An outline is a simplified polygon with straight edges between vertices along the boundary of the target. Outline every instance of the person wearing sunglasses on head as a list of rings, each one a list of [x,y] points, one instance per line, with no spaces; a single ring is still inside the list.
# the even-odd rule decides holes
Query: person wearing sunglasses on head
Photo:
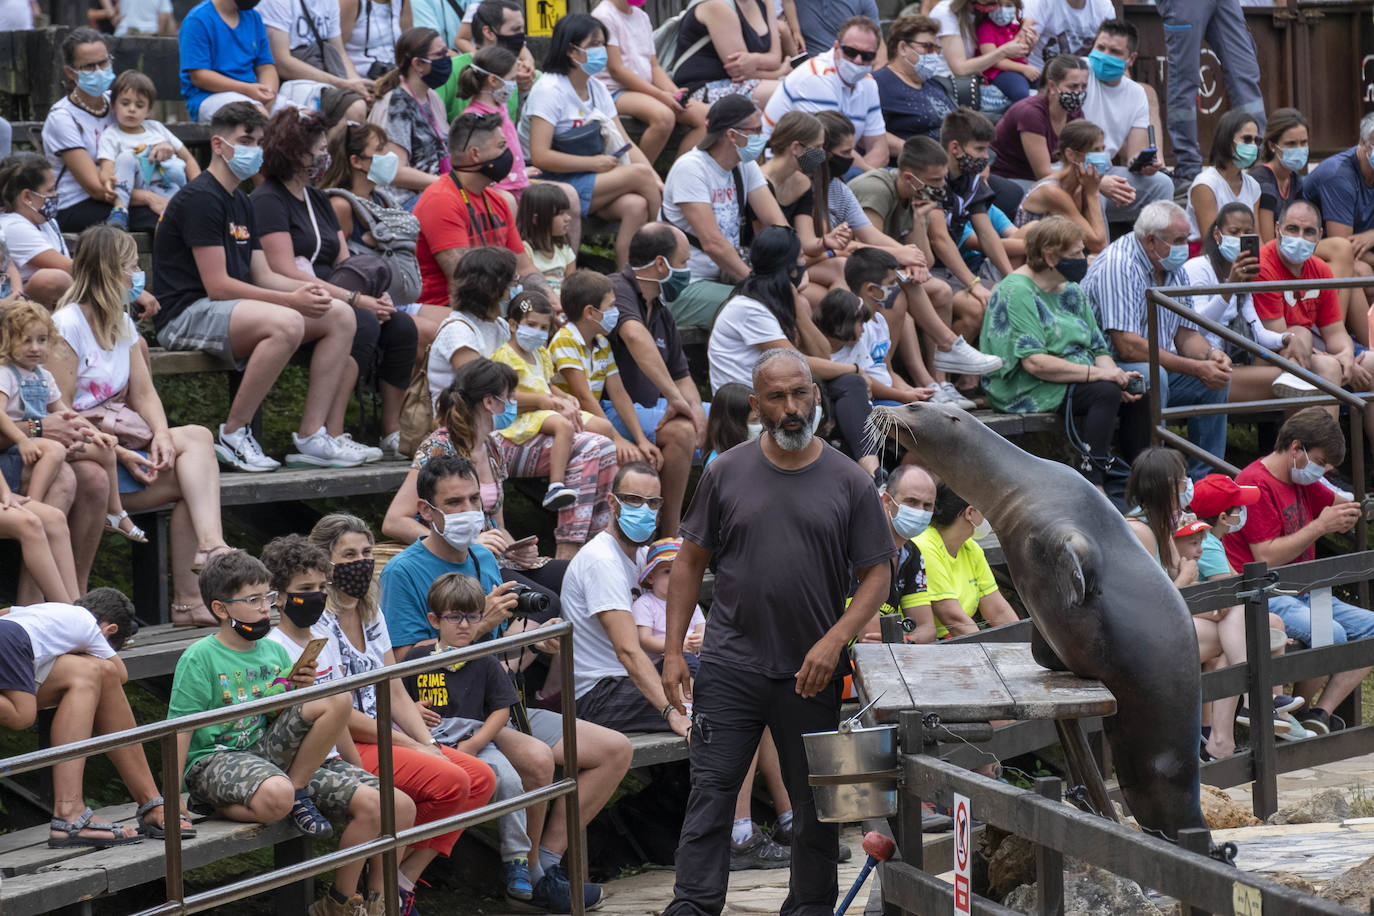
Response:
[[[859,171],[887,167],[890,155],[877,84],[870,75],[882,51],[880,30],[873,20],[865,16],[855,16],[844,22],[837,33],[835,43],[831,50],[808,61],[785,78],[779,90],[770,98],[764,111],[763,128],[765,135],[770,134],[780,118],[791,110],[809,112],[837,110],[855,123],[859,138],[854,165]]]

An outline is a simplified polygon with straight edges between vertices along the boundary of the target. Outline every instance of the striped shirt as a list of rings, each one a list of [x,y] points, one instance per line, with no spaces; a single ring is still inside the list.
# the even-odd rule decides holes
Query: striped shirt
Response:
[[[1130,332],[1148,340],[1148,332],[1145,291],[1150,287],[1161,286],[1187,287],[1191,285],[1187,271],[1181,268],[1167,275],[1162,284],[1155,281],[1154,266],[1133,231],[1112,242],[1092,263],[1081,286],[1088,295],[1100,328],[1110,338],[1110,331]],[[1176,352],[1176,335],[1184,328],[1197,330],[1197,326],[1168,309],[1158,308],[1160,343],[1166,351]],[[1189,308],[1193,306],[1191,297],[1178,297],[1174,300]]]
[[[555,334],[548,348],[554,367],[559,373],[553,379],[553,384],[564,391],[571,391],[561,373],[566,369],[577,369],[584,373],[592,395],[597,400],[601,400],[607,377],[619,373],[610,344],[605,336],[597,334],[590,349],[575,324],[568,323]]]
[[[793,110],[811,113],[827,110],[836,110],[850,118],[859,137],[881,136],[886,133],[877,84],[871,75],[866,75],[852,88],[845,86],[836,72],[833,49],[811,59],[788,75],[770,98],[763,115],[763,132],[769,136],[783,114]]]

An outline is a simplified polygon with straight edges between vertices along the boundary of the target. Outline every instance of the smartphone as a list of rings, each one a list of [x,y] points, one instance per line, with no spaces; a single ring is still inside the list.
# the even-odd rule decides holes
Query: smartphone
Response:
[[[1140,152],[1136,158],[1129,166],[1129,172],[1138,172],[1155,160],[1157,153],[1157,148],[1154,128],[1151,124],[1148,128],[1148,146]]]
[[[1240,252],[1242,256],[1247,255],[1258,259],[1260,248],[1260,239],[1258,235],[1254,234],[1239,235]]]
[[[611,154],[613,157],[618,158],[621,156],[626,154],[631,149],[633,144],[627,141],[623,146]]]
[[[790,66],[794,69],[798,68],[808,60],[810,59],[810,55],[806,52],[802,52],[789,59]]]
[[[512,542],[507,549],[507,552],[516,551],[527,546],[536,545],[538,541],[538,535],[532,535]]]
[[[302,669],[315,662],[323,649],[328,643],[328,638],[315,638],[308,643],[288,675],[288,679],[294,679]]]

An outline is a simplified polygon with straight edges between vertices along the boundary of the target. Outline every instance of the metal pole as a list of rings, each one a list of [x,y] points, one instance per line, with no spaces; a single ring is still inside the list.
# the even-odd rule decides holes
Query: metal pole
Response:
[[[1149,372],[1149,388],[1148,392],[1152,445],[1158,445],[1160,441],[1159,431],[1162,425],[1161,414],[1162,405],[1160,396],[1161,368],[1159,362],[1159,331],[1158,306],[1155,289],[1146,291],[1146,300]]]
[[[895,836],[903,862],[918,869],[923,869],[923,834],[922,829],[923,799],[914,793],[900,792]],[[925,754],[922,712],[915,710],[902,710],[899,716],[899,733],[900,754],[904,757]]]
[[[578,775],[573,641],[570,633],[559,641],[562,726],[564,753],[564,777],[576,780]],[[568,844],[564,857],[570,888],[572,916],[581,916],[584,912],[584,879],[586,867],[585,850],[581,821],[578,790],[575,790],[564,797]]]
[[[881,637],[883,643],[903,644],[905,635],[902,625],[903,616],[897,615],[887,615],[880,617]]]
[[[180,795],[182,774],[178,766],[177,734],[173,733],[164,736],[160,741],[162,774],[165,842],[165,884],[167,901],[183,907],[184,887],[182,861],[182,840],[180,826]]]
[[[1277,810],[1277,769],[1275,739],[1272,724],[1273,711],[1271,692],[1273,681],[1269,642],[1268,595],[1262,588],[1268,566],[1260,561],[1244,565],[1244,587],[1252,590],[1243,608],[1246,627],[1248,687],[1248,703],[1250,715],[1249,738],[1253,775],[1252,805],[1256,816],[1264,820]]]
[[[381,792],[381,835],[394,838],[396,832],[394,797],[395,790],[394,775],[390,681],[383,681],[374,685],[378,728],[378,774]],[[388,916],[399,916],[398,854],[395,848],[389,848],[382,853],[382,864],[384,883],[384,902]]]

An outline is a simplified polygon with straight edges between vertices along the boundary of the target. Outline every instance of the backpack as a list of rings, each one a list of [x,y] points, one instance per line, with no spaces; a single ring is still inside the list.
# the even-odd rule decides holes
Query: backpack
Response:
[[[416,254],[416,245],[420,228],[418,219],[411,213],[397,207],[385,207],[369,199],[361,198],[346,189],[328,189],[327,194],[348,200],[355,216],[364,231],[372,234],[375,245],[370,247],[352,239],[347,242],[351,254],[378,255],[391,268],[391,282],[388,291],[396,305],[416,302],[422,289],[421,276]]]
[[[702,0],[691,0],[685,8],[665,21],[653,31],[654,50],[660,65],[666,73],[672,74],[679,63],[692,57],[711,41],[708,33],[679,54],[677,49],[679,32],[687,10]]]

